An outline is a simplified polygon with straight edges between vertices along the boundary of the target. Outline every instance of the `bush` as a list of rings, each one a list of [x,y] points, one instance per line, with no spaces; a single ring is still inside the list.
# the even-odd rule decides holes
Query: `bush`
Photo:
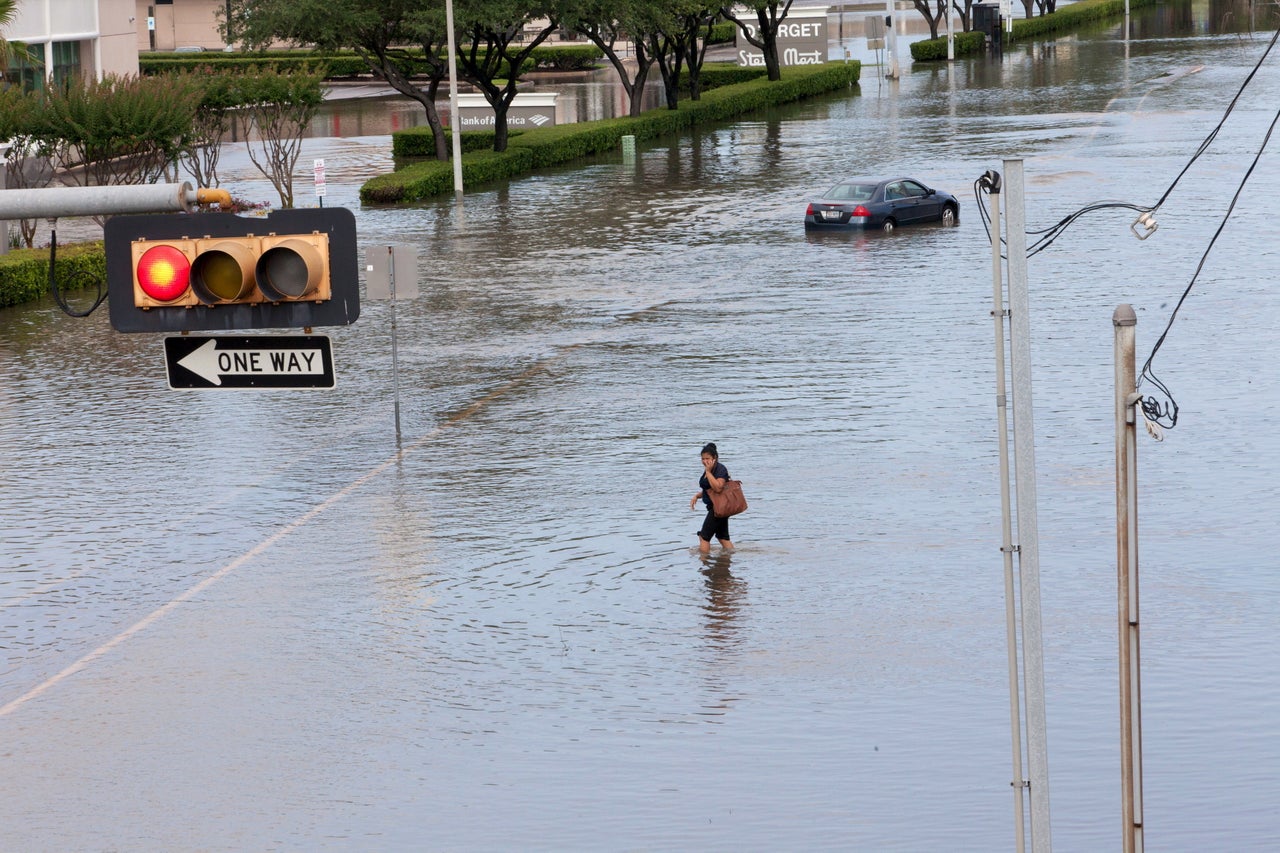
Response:
[[[155,52],[139,54],[139,73],[147,76],[191,72],[201,69],[232,73],[254,67],[284,72],[323,65],[331,79],[371,74],[369,66],[359,55],[351,51],[328,51],[312,50],[302,51],[268,50],[257,52],[210,52],[188,53]],[[544,69],[568,71],[594,68],[603,58],[603,52],[593,45],[541,46],[534,49],[525,71]],[[424,60],[421,67],[410,69],[410,76],[425,75],[429,70]],[[421,49],[406,51],[410,57],[423,56]]]
[[[604,52],[594,45],[558,46],[540,46],[534,49],[532,56],[534,70],[545,70],[570,71],[591,69],[597,66],[604,57]]]
[[[838,63],[783,68],[781,81],[762,79],[721,87],[705,93],[699,101],[682,101],[676,110],[661,108],[648,111],[637,117],[624,117],[527,130],[510,138],[507,152],[474,152],[463,156],[462,169],[464,183],[470,186],[494,180],[508,179],[542,168],[617,149],[623,136],[632,135],[639,141],[675,134],[698,124],[731,119],[748,112],[846,88],[857,83],[861,63]],[[435,160],[413,164],[392,174],[380,176],[364,184],[359,194],[364,204],[391,204],[418,200],[453,191],[452,164]],[[422,134],[418,129],[402,133]]]
[[[943,38],[925,40],[914,42],[910,45],[910,51],[914,61],[939,61],[947,59],[947,39]],[[953,35],[955,57],[959,57],[982,51],[985,43],[985,34],[977,31],[969,31]]]
[[[1017,19],[1013,21],[1012,32],[1004,35],[1007,44],[1080,28],[1084,24],[1116,18],[1124,14],[1125,0],[1081,0],[1049,14],[1027,19]],[[946,59],[946,38],[917,41],[910,45],[913,61],[938,61]],[[978,52],[982,49],[985,42],[985,34],[971,31],[955,35],[955,55],[960,56]],[[1156,4],[1160,0],[1130,0],[1130,10]]]
[[[392,133],[392,153],[394,158],[435,157],[434,137],[430,125],[424,125]],[[494,143],[495,134],[492,130],[463,131],[460,141],[460,146],[464,154],[477,151],[492,150]],[[452,151],[451,132],[446,126],[443,130],[445,136],[447,149]],[[509,130],[509,140],[521,134],[523,130]]]
[[[49,293],[49,248],[34,249],[17,249],[0,256],[0,308],[7,307],[33,301]],[[58,247],[56,270],[59,289],[64,291],[80,289],[88,284],[106,281],[105,255],[102,241]]]
[[[1078,29],[1082,24],[1124,16],[1125,0],[1082,0],[1061,8],[1051,14],[1024,20],[1015,20],[1009,41],[1018,41],[1067,30]],[[1130,0],[1129,4],[1130,10],[1156,4],[1160,0]]]

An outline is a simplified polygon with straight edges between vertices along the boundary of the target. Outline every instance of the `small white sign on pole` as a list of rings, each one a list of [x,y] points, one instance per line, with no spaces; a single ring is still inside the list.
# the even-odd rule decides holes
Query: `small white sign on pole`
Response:
[[[314,159],[314,179],[317,198],[323,198],[326,194],[325,164],[323,159]]]

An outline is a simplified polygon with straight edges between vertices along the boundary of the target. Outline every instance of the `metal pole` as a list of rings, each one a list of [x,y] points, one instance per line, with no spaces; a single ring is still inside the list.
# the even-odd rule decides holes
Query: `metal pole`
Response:
[[[1010,351],[1014,421],[1014,447],[1024,683],[1026,706],[1028,779],[1031,809],[1031,837],[1033,853],[1048,853],[1051,849],[1046,720],[1040,594],[1037,505],[1031,372],[1029,308],[1025,226],[1023,162],[1020,158],[1004,160],[1005,185],[1008,189],[1006,233],[1009,287],[1010,325]]]
[[[397,446],[401,441],[400,398],[398,384],[398,362],[396,310],[397,298],[395,260],[394,246],[387,246],[391,307],[392,352],[393,360],[393,382],[395,425]]]
[[[946,23],[947,27],[947,58],[950,63],[955,60],[953,25],[953,10],[951,4],[951,0],[946,0],[947,5],[946,9],[947,19]]]
[[[992,235],[993,309],[995,340],[997,427],[1002,524],[1002,547],[1005,593],[1008,657],[1011,737],[1016,848],[1017,853],[1025,851],[1024,793],[1026,786],[1022,768],[1022,738],[1017,643],[1017,619],[1015,598],[1009,466],[1008,419],[1004,353],[1005,345],[1005,318],[1007,314],[1003,306],[1003,270],[1001,254],[1000,208],[999,203],[1000,183],[998,174],[990,182],[988,195],[991,207]]]
[[[896,5],[895,0],[886,0],[886,31],[886,43],[889,53],[889,70],[885,76],[896,80],[900,74],[897,54],[896,35]]]
[[[446,0],[446,11],[448,39],[449,82],[451,126],[450,130],[455,194],[460,203],[463,193],[463,184],[461,158],[461,123],[458,111],[457,66],[453,5],[452,0]]]
[[[1137,403],[1139,396],[1136,391],[1136,314],[1130,304],[1117,306],[1113,315],[1114,332],[1117,552],[1120,723],[1123,831],[1123,853],[1143,853],[1143,833],[1138,596],[1137,464],[1136,457]]]
[[[186,182],[179,184],[160,184],[10,189],[0,191],[0,219],[51,218],[174,211],[190,211],[199,205],[215,203],[225,207],[232,202],[227,190],[204,188],[194,189]]]

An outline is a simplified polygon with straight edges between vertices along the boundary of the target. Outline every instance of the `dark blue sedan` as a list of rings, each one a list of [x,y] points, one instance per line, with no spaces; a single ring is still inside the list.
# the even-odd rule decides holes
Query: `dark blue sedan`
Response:
[[[904,177],[884,178],[853,177],[842,180],[821,196],[809,202],[805,216],[805,229],[848,228],[876,229],[891,233],[897,226],[925,222],[940,222],[945,226],[955,226],[959,220],[959,204],[957,199],[947,192],[931,188],[916,180]]]

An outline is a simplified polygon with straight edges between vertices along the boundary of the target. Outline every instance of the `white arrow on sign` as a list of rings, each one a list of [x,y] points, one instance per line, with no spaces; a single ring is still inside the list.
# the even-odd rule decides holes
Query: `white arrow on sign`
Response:
[[[322,349],[237,349],[217,350],[218,339],[210,339],[176,363],[214,385],[222,385],[222,376],[243,375],[322,375],[326,372]]]

